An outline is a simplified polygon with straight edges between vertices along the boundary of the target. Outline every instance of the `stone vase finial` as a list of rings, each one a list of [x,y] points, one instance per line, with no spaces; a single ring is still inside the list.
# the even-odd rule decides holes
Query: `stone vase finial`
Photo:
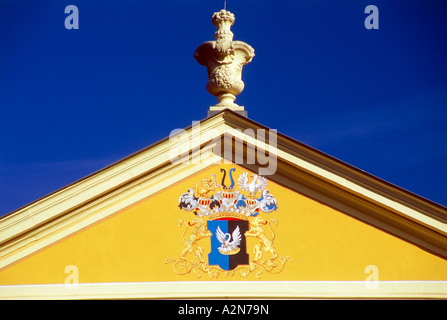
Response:
[[[237,111],[244,111],[244,107],[239,106],[234,103],[236,96],[243,91],[244,85],[241,79],[242,67],[251,62],[254,55],[254,49],[249,45],[240,41],[233,41],[233,34],[230,29],[235,20],[234,14],[224,9],[213,14],[212,19],[212,23],[216,26],[217,30],[214,35],[215,41],[207,41],[200,45],[195,51],[194,56],[198,63],[207,67],[208,75],[208,82],[206,86],[208,92],[215,96],[218,100],[218,104],[210,108],[211,111],[219,111],[228,108]]]

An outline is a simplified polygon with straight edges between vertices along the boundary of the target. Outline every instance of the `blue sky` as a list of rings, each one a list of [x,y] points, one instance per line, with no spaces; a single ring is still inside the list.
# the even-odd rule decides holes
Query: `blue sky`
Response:
[[[8,213],[102,168],[167,136],[173,129],[186,127],[206,117],[207,108],[217,102],[206,90],[206,69],[195,61],[192,54],[203,41],[213,40],[215,28],[211,23],[211,14],[223,8],[223,0],[158,1],[138,0],[0,0],[0,104],[2,113],[0,127],[0,215]],[[443,205],[447,205],[447,36],[447,1],[423,0],[348,0],[255,1],[227,0],[227,9],[235,14],[237,20],[232,28],[236,40],[244,41],[254,47],[256,56],[243,70],[244,90],[235,100],[240,105],[244,105],[250,118],[380,178]],[[379,30],[368,30],[364,27],[365,7],[371,4],[379,8]],[[64,8],[75,4],[79,10],[79,30],[66,30]]]

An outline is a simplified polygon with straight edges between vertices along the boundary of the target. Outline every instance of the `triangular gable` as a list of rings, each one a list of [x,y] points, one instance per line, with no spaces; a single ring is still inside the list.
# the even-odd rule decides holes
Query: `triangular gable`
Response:
[[[258,278],[254,270],[248,279],[257,282],[259,287],[246,291],[245,296],[295,296],[306,296],[296,284],[300,281],[336,281],[337,290],[317,282],[313,295],[308,286],[308,296],[318,296],[317,292],[331,296],[335,291],[352,286],[354,291],[363,288],[355,296],[374,296],[374,292],[364,290],[365,267],[380,261],[381,279],[385,281],[432,281],[429,290],[438,294],[445,290],[447,246],[446,211],[443,207],[409,193],[230,111],[224,111],[163,140],[137,153],[7,216],[0,221],[0,285],[13,286],[0,288],[0,293],[7,297],[21,291],[15,285],[32,285],[25,290],[31,295],[35,284],[64,284],[67,274],[60,274],[58,279],[34,276],[24,282],[16,279],[17,275],[33,270],[36,276],[39,264],[48,269],[46,275],[57,274],[48,270],[77,264],[107,262],[109,267],[102,267],[80,280],[88,288],[85,297],[93,296],[101,283],[117,283],[116,292],[123,292],[122,297],[132,297],[132,289],[126,288],[123,283],[136,282],[142,286],[141,296],[153,297],[174,296],[189,296],[181,288],[184,281],[216,281],[207,270],[180,276],[171,268],[182,249],[181,233],[177,225],[181,217],[189,224],[194,213],[179,209],[178,198],[203,177],[222,176],[220,169],[225,169],[228,174],[232,167],[239,173],[259,174],[259,168],[267,169],[275,160],[274,174],[265,176],[269,179],[269,190],[280,203],[271,217],[278,217],[277,239],[278,259],[274,262],[284,267],[279,274],[273,275],[261,268],[262,278]],[[113,270],[112,266],[123,259],[152,271],[143,276],[141,272],[121,266]],[[229,271],[223,270],[217,280],[244,281],[245,277],[240,274],[233,278],[223,279]],[[262,281],[286,281],[283,292]],[[88,256],[70,264],[67,253]],[[56,286],[54,294],[60,297],[71,294]],[[258,149],[264,157],[253,162],[250,158]],[[408,259],[415,259],[415,265],[403,272]],[[159,232],[157,238],[145,237],[143,232]],[[167,282],[177,283],[178,293],[173,293]],[[192,296],[213,296],[206,287],[203,292]],[[385,287],[386,294],[406,290]],[[421,290],[412,283],[404,284],[408,290]],[[157,283],[155,288],[147,289],[143,283]],[[255,243],[246,243],[254,251]],[[119,256],[128,250],[129,257]],[[119,228],[126,231],[119,237]],[[255,135],[264,129],[265,135]],[[147,262],[134,261],[138,257]],[[233,147],[228,153],[228,145]]]

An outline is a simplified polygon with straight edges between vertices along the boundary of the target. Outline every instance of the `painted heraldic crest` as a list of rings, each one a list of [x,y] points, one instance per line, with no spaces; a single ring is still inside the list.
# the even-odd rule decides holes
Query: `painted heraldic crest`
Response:
[[[237,180],[237,187],[233,175],[237,168],[231,168],[228,173],[228,179],[226,170],[221,168],[222,177],[220,185],[216,180],[216,175],[212,174],[208,177],[202,177],[180,196],[178,207],[182,210],[193,213],[192,219],[187,222],[181,218],[179,222],[179,227],[184,228],[182,238],[184,242],[180,257],[176,259],[165,259],[165,264],[172,264],[174,271],[181,276],[193,272],[200,277],[202,273],[206,273],[212,278],[217,278],[222,272],[227,276],[233,276],[236,272],[245,277],[254,272],[258,279],[264,271],[271,273],[278,273],[282,271],[286,262],[292,260],[288,257],[279,257],[273,245],[275,237],[273,227],[278,223],[276,218],[264,219],[262,215],[272,213],[278,209],[276,198],[267,189],[268,179],[246,171],[241,173]],[[247,248],[247,237],[255,239],[255,244],[251,248]],[[209,241],[211,251],[206,254],[203,248],[205,241]],[[226,184],[229,177],[230,185]]]

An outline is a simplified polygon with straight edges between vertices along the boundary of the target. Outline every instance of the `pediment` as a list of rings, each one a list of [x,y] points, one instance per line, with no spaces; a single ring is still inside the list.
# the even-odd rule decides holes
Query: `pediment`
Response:
[[[447,281],[447,216],[445,208],[394,186],[231,111],[224,111],[148,147],[88,177],[14,212],[0,220],[0,285],[32,286],[42,284],[64,285],[67,277],[66,266],[77,266],[80,282],[90,289],[102,283],[115,283],[122,289],[124,283],[141,283],[147,296],[169,296],[166,283],[178,283],[180,288],[186,282],[200,282],[204,291],[196,296],[210,296],[209,283],[231,281],[253,281],[263,288],[261,296],[286,294],[276,291],[266,281],[287,283],[299,297],[297,283],[312,281],[327,281],[364,283],[366,266],[378,266],[383,281]],[[247,256],[238,262],[213,264],[217,229],[229,240],[237,238],[237,226]],[[262,188],[261,176],[265,177],[264,188],[254,193],[248,188],[255,178]],[[405,263],[413,259],[419,263],[406,270]],[[153,284],[159,289],[146,289],[145,284]],[[182,196],[189,196],[191,201],[182,203]],[[230,262],[239,252],[226,257]],[[244,179],[248,185],[241,189]]]

